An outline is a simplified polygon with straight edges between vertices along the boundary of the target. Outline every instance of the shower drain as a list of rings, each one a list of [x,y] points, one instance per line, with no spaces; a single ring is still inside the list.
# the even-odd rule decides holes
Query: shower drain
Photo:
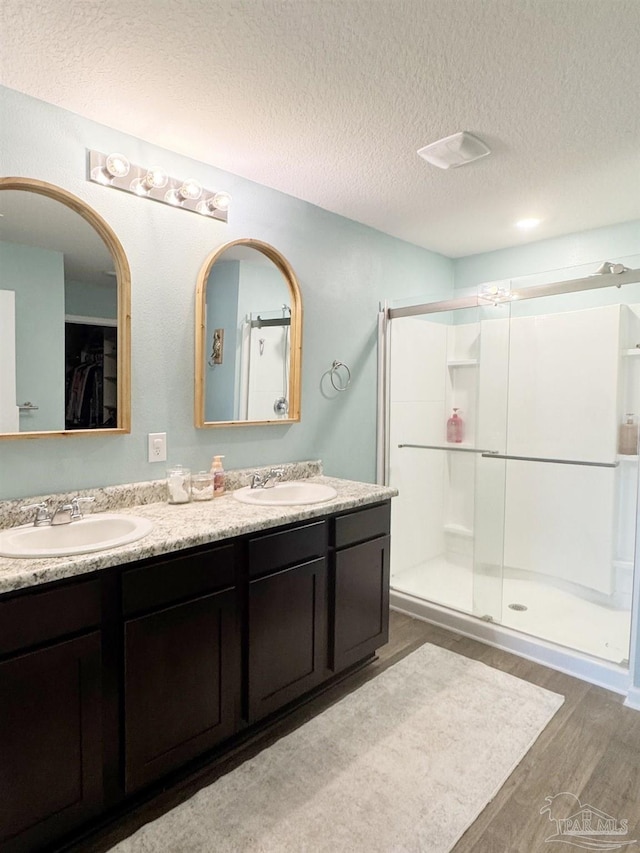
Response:
[[[512,603],[508,605],[508,608],[513,610],[516,611],[522,612],[523,611],[527,611],[527,606],[517,603]]]

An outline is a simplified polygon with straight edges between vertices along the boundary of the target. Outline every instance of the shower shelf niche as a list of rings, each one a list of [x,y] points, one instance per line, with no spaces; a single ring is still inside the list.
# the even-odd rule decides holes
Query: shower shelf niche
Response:
[[[450,523],[445,523],[443,527],[444,531],[448,533],[454,534],[462,537],[469,538],[473,538],[474,534],[473,529],[472,529],[460,524]]]

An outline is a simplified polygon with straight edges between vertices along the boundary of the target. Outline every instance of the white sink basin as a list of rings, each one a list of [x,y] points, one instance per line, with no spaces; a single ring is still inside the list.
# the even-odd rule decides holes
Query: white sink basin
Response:
[[[236,500],[249,504],[268,506],[301,505],[318,503],[334,499],[337,495],[337,491],[332,487],[324,484],[312,483],[303,480],[278,483],[272,488],[255,488],[247,487],[234,491],[233,495]]]
[[[16,558],[41,558],[76,555],[103,550],[131,543],[144,537],[150,532],[153,526],[152,522],[140,517],[107,513],[99,513],[68,524],[38,527],[27,525],[13,528],[0,532],[0,556]]]

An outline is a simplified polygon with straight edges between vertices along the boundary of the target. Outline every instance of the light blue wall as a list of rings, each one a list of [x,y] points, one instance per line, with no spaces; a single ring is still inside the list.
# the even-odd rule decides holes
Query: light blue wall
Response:
[[[16,391],[18,405],[29,400],[38,410],[20,413],[20,431],[63,430],[65,425],[64,286],[64,267],[62,253],[29,246],[0,242],[0,289],[15,290],[16,336]]]
[[[224,454],[227,469],[321,457],[327,473],[372,482],[375,477],[376,397],[376,316],[380,300],[418,295],[424,300],[448,297],[453,287],[453,261],[286,195],[168,151],[6,88],[0,88],[0,122],[2,126],[2,173],[35,178],[61,186],[90,204],[115,230],[128,256],[132,275],[132,431],[130,435],[0,442],[0,499],[163,477],[165,464],[146,462],[147,432],[168,432],[168,460],[199,470],[208,466],[213,453]],[[210,251],[228,241],[245,237],[263,240],[279,249],[290,262],[300,282],[304,307],[302,378],[302,422],[294,425],[198,430],[193,427],[194,327],[196,278]],[[208,188],[228,190],[234,198],[227,224],[99,186],[86,180],[86,157],[88,149],[124,152],[134,163],[161,163],[172,175],[197,178]],[[345,361],[353,373],[348,393],[324,397],[322,379],[334,359]]]
[[[255,313],[280,312],[283,304],[290,305],[291,301],[290,291],[284,278],[279,270],[273,264],[253,263],[244,259],[240,264],[240,286],[238,308],[238,322],[242,321],[248,313]],[[277,316],[270,313],[269,316]]]
[[[65,280],[65,314],[72,315],[105,319],[117,319],[117,286],[115,278],[113,283],[103,286],[97,284],[70,280]]]
[[[459,258],[454,261],[456,295],[462,295],[481,284],[567,268],[567,276],[553,276],[552,280],[592,274],[604,259],[617,262],[640,253],[640,220],[620,224],[536,242],[521,246]],[[591,265],[589,269],[579,271],[572,269],[584,265]],[[542,277],[539,282],[533,279],[530,284],[545,283]]]

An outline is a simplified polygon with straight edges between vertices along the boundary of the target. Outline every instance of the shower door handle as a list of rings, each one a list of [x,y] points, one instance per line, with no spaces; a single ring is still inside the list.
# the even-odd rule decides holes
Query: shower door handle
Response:
[[[477,454],[488,455],[492,455],[494,454],[490,451],[468,447],[459,447],[450,444],[442,446],[440,445],[405,444],[399,444],[397,448],[411,448],[418,449],[441,450]]]
[[[489,458],[543,463],[560,464],[606,468],[617,468],[620,462],[599,462],[576,460],[555,458],[535,457],[521,456],[517,455],[501,454],[499,452],[485,451],[481,454],[485,458]]]

